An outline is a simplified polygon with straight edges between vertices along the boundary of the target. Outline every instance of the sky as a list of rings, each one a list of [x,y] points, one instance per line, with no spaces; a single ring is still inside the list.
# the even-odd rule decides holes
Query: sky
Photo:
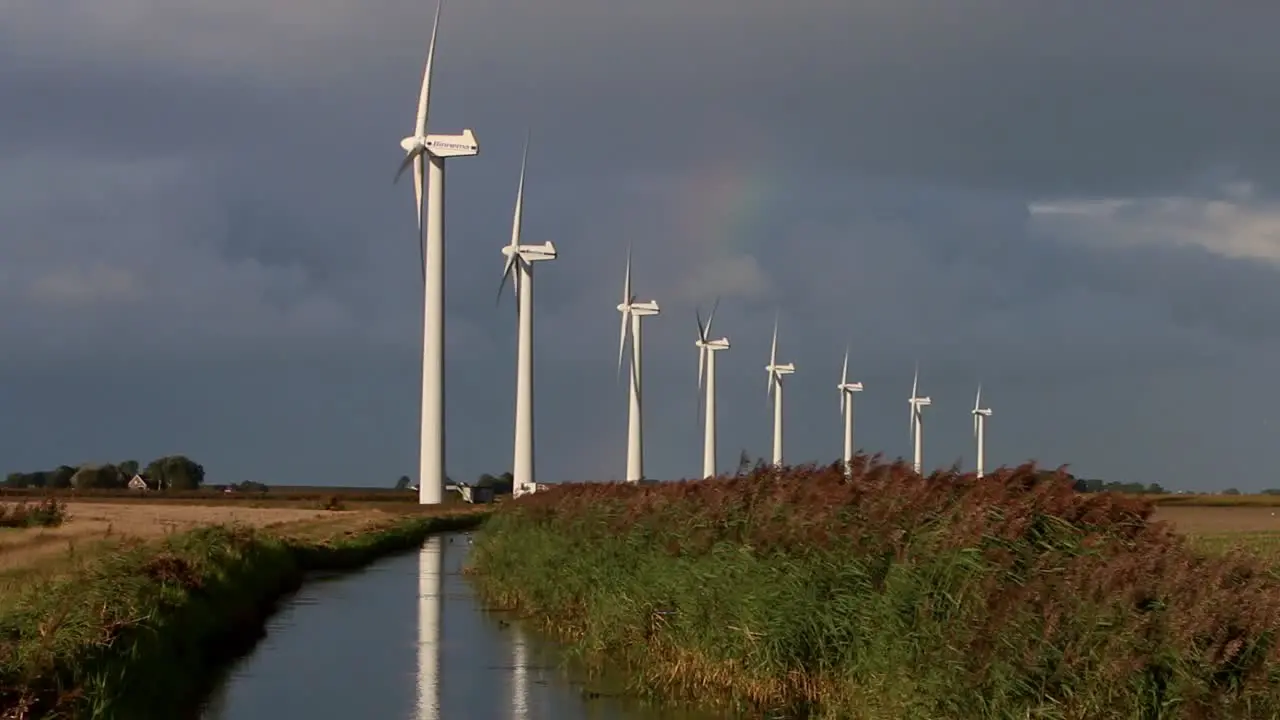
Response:
[[[841,450],[838,375],[848,345],[852,378],[866,385],[856,402],[856,445],[892,457],[910,455],[907,401],[915,362],[926,394],[925,466],[973,465],[971,407],[978,382],[993,413],[987,428],[988,466],[1034,461],[1093,477],[1189,489],[1278,488],[1274,414],[1280,400],[1280,148],[1273,129],[1280,112],[1280,6],[1168,0],[958,0],[943,7],[920,0],[653,0],[643,3],[450,1],[443,10],[431,109],[432,132],[476,131],[481,154],[449,162],[447,198],[447,474],[458,480],[511,468],[516,316],[510,296],[495,304],[526,129],[531,133],[523,240],[556,242],[560,259],[539,265],[535,291],[536,450],[540,482],[620,479],[625,470],[626,388],[616,373],[618,314],[626,246],[633,246],[635,291],[663,309],[645,322],[646,475],[676,479],[700,472],[695,308],[721,298],[713,332],[733,343],[718,359],[720,467],[771,452],[765,369],[774,314],[780,314],[780,361],[797,365],[786,392],[787,461],[835,461]],[[185,453],[205,465],[209,481],[383,486],[417,470],[422,299],[411,185],[391,183],[412,123],[434,6],[427,0],[222,0],[14,0],[0,12],[0,385],[0,459],[4,472]]]

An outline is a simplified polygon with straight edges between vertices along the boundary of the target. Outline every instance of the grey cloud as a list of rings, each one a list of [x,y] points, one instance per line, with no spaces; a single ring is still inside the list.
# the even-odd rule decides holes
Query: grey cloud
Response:
[[[1050,3],[973,2],[947,10],[923,3],[648,3],[608,9],[561,0],[531,8],[482,1],[446,7],[433,126],[476,128],[482,156],[449,165],[450,473],[460,476],[501,469],[509,454],[514,310],[494,303],[525,126],[534,129],[525,235],[562,250],[537,276],[539,466],[546,480],[617,476],[625,433],[625,388],[614,378],[624,246],[635,244],[637,291],[660,300],[664,313],[646,326],[649,470],[662,478],[696,469],[694,307],[724,297],[716,325],[734,344],[722,361],[722,464],[769,449],[763,370],[774,311],[782,308],[782,349],[800,368],[788,390],[789,457],[831,459],[839,451],[836,382],[846,341],[867,391],[859,400],[859,438],[867,448],[906,453],[905,403],[915,359],[936,402],[926,431],[930,464],[971,454],[967,408],[979,379],[992,399],[992,460],[1076,461],[1082,471],[1146,481],[1200,482],[1211,461],[1168,452],[1196,427],[1168,398],[1185,390],[1189,406],[1224,415],[1255,392],[1270,399],[1263,369],[1275,358],[1273,268],[1181,247],[1081,242],[1079,230],[1047,232],[1028,218],[1027,201],[1058,197],[1204,195],[1224,177],[1255,181],[1261,203],[1279,178],[1267,119],[1280,104],[1265,69],[1280,59],[1268,32],[1279,10],[1186,3],[1074,3],[1069,13]],[[24,109],[0,119],[0,338],[21,350],[2,358],[0,453],[22,468],[93,457],[189,450],[225,479],[383,483],[415,468],[421,293],[409,189],[390,182],[410,120],[431,10],[420,3],[227,3],[205,7],[98,1],[71,24],[66,6],[21,2],[0,29],[0,103]],[[1257,406],[1202,436],[1204,455],[1243,473],[1262,431],[1235,432],[1266,412]],[[58,421],[59,407],[89,401],[144,409],[119,426]]]

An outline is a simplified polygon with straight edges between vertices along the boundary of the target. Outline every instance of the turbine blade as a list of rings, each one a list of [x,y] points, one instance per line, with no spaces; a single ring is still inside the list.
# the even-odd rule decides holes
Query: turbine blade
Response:
[[[973,416],[973,431],[975,439],[976,439],[978,435],[979,425],[980,420],[979,415],[975,413]]]
[[[842,418],[845,416],[846,408],[847,397],[848,393],[841,387],[840,394],[840,414]]]
[[[618,358],[618,376],[620,376],[627,333],[628,323],[630,312],[622,312]]]
[[[915,372],[913,379],[913,384],[911,397],[914,399],[917,397],[918,381],[918,363],[917,361]]]
[[[510,244],[513,249],[519,245],[522,226],[522,211],[528,144],[527,138],[523,151],[518,186],[517,195],[513,217],[512,230]]]
[[[698,389],[695,412],[695,427],[698,426],[703,414],[704,393],[702,391],[703,387],[704,367],[704,360],[706,355],[709,351],[704,347],[699,347]]]
[[[423,235],[423,187],[425,183],[423,158],[420,153],[414,160],[414,182],[417,217],[418,242],[420,253],[420,268],[422,281],[425,285],[425,239]]]
[[[427,59],[425,65],[423,79],[418,106],[415,129],[418,135],[426,135],[430,95],[430,84],[440,16],[443,0],[439,0],[434,18]]]
[[[978,386],[974,409],[976,411],[980,409],[981,384],[978,385]]]
[[[847,345],[842,368],[841,381],[841,385],[847,384],[847,369],[849,354],[849,348]]]
[[[709,350],[704,346],[699,346],[698,384],[700,390],[703,386],[703,380],[705,372],[706,357]]]
[[[705,337],[709,337],[714,317],[719,301],[719,297],[716,297],[715,299],[705,327]]]
[[[393,184],[397,183],[400,178],[409,167],[414,164],[415,159],[420,158],[425,151],[425,147],[416,147],[406,155],[399,167],[393,180]]]
[[[770,366],[776,365],[776,356],[778,333],[778,319],[776,316],[772,339],[770,359]]]
[[[516,264],[517,256],[513,253],[506,260],[503,272],[497,294],[496,304],[500,304],[501,297],[507,281],[508,277],[512,275],[512,271]],[[514,277],[512,283],[515,289],[517,281]]]
[[[695,312],[698,328],[698,337],[700,342],[706,342],[708,337],[708,326],[704,326],[700,315],[700,311],[695,307]]]
[[[631,243],[628,242],[625,274],[624,281],[623,304],[630,304],[632,300],[631,279]]]

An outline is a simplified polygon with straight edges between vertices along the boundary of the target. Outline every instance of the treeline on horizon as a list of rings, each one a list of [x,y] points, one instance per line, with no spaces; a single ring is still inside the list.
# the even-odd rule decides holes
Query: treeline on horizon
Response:
[[[128,460],[118,463],[87,463],[76,466],[61,465],[54,469],[31,472],[11,472],[4,478],[3,487],[10,489],[125,489],[135,475],[141,476],[150,489],[199,490],[204,481],[205,473],[203,466],[183,455],[168,455],[153,460],[143,468],[137,460]],[[265,491],[266,486],[259,483],[252,483]]]

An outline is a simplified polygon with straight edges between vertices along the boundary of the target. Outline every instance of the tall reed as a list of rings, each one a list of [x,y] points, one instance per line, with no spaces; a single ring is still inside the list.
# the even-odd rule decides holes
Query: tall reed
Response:
[[[981,478],[955,472],[919,476],[902,464],[859,456],[850,479],[837,467],[758,468],[740,477],[639,486],[620,484],[566,485],[503,505],[488,523],[472,557],[479,588],[491,603],[512,607],[575,643],[588,657],[614,656],[633,667],[637,687],[660,694],[715,698],[746,708],[854,718],[1131,718],[1135,719],[1280,717],[1280,577],[1254,557],[1238,554],[1209,559],[1194,552],[1171,528],[1151,520],[1152,506],[1144,500],[1106,493],[1076,494],[1064,473],[1045,473],[1028,464]]]

